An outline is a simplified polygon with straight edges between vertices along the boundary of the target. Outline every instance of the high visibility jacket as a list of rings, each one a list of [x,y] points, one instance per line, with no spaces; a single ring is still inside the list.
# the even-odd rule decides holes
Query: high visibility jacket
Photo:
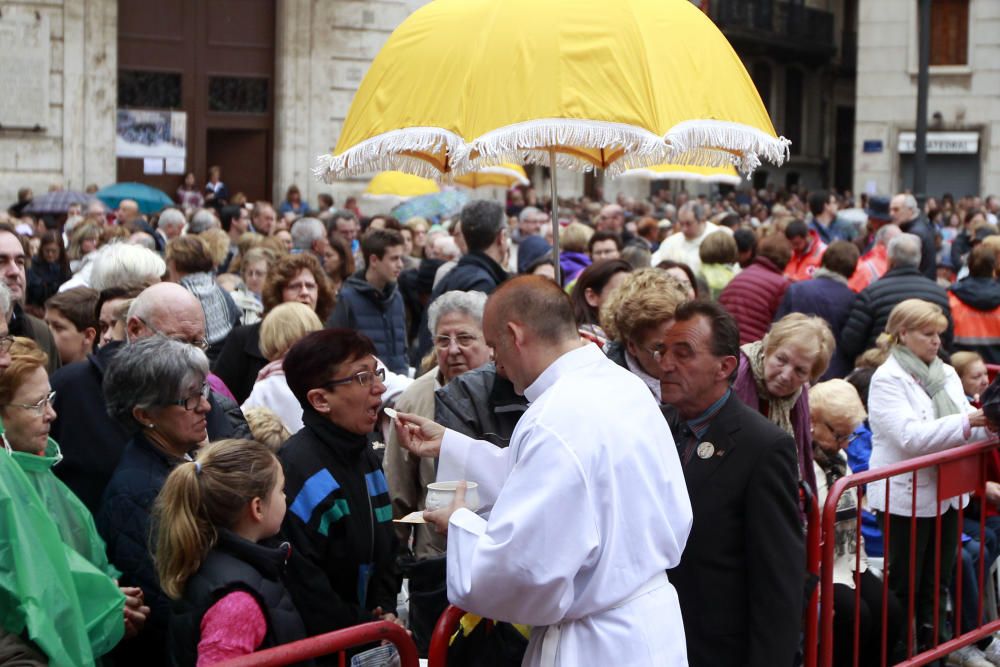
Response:
[[[880,277],[886,272],[888,267],[887,248],[882,245],[875,245],[871,251],[859,258],[855,272],[848,281],[848,285],[854,292],[858,293]]]
[[[816,269],[820,267],[822,258],[827,246],[822,241],[815,231],[809,230],[810,243],[803,254],[794,253],[784,270],[784,275],[790,280],[794,282],[811,279]]]
[[[994,364],[1000,363],[1000,306],[991,310],[980,310],[964,302],[950,289],[948,294],[954,326],[954,342],[953,346],[955,350],[967,350],[979,353],[987,363]]]

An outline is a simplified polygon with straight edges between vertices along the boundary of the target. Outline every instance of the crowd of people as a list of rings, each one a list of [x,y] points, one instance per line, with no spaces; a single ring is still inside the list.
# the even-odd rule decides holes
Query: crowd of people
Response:
[[[421,652],[449,601],[503,629],[487,645],[529,665],[795,665],[800,658],[806,573],[804,497],[823,501],[837,478],[991,437],[980,403],[989,364],[1000,362],[1000,201],[996,196],[928,199],[766,189],[703,196],[662,189],[647,199],[561,201],[559,261],[553,261],[550,204],[525,187],[509,191],[506,204],[476,199],[444,219],[363,216],[352,199],[338,209],[326,194],[312,207],[294,185],[278,205],[231,195],[217,170],[201,192],[191,175],[177,193],[178,204],[150,214],[128,199],[110,211],[97,199],[56,216],[27,216],[28,191],[0,220],[0,414],[5,454],[0,454],[0,664],[209,664],[294,640],[379,619],[406,625]],[[837,509],[834,664],[853,664],[856,613],[860,665],[890,662],[978,625],[980,543],[990,565],[1000,554],[1000,470],[994,466],[983,498],[937,500],[934,472],[902,476],[843,495]],[[989,638],[949,655],[950,665],[1000,665],[1000,639]],[[428,486],[436,481],[462,481],[450,506],[424,512]],[[940,587],[965,603],[951,615],[935,599]],[[906,647],[906,609],[913,608],[917,646]],[[464,506],[474,481],[482,508]]]

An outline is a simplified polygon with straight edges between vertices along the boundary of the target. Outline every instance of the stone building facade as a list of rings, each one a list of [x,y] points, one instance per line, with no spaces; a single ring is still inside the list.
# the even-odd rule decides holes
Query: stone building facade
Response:
[[[364,189],[364,180],[319,184],[310,173],[318,154],[333,147],[353,96],[370,63],[393,29],[426,0],[212,0],[164,0],[154,6],[137,0],[0,0],[0,32],[25,47],[0,53],[0,70],[8,72],[7,89],[31,85],[16,78],[23,52],[33,73],[47,67],[47,88],[29,101],[38,108],[36,123],[9,124],[0,116],[0,201],[14,201],[17,189],[26,185],[39,194],[56,182],[72,190],[128,179],[147,181],[170,193],[181,182],[181,174],[146,176],[142,161],[115,159],[116,111],[121,108],[119,72],[170,70],[171,43],[180,64],[194,45],[208,44],[205,56],[177,66],[186,79],[168,108],[187,113],[189,147],[184,168],[204,184],[208,165],[218,164],[218,154],[237,149],[261,153],[250,161],[241,155],[223,176],[232,191],[246,190],[249,198],[281,199],[288,184],[296,183],[310,202],[321,192],[330,192],[338,203]],[[836,142],[853,128],[853,39],[857,23],[856,0],[711,0],[701,3],[726,33],[757,83],[778,131],[795,140],[791,162],[784,169],[762,168],[753,184],[849,187],[852,155],[850,140],[846,152]],[[273,67],[260,74],[265,86],[268,121],[257,118],[255,126],[263,139],[239,148],[224,128],[250,126],[238,114],[220,115],[202,88],[214,76],[227,74],[214,48],[259,49],[248,36],[258,24],[267,28],[254,34],[273,40]],[[559,172],[560,193],[571,197],[583,193],[585,180],[580,174]],[[232,170],[249,161],[263,164],[268,176],[242,182]],[[24,116],[22,97],[16,93],[7,97],[8,117]],[[625,186],[619,181],[604,183],[608,197]],[[47,43],[47,66],[39,56],[38,38]],[[534,170],[538,187],[547,188],[541,169]],[[639,197],[649,190],[633,184]],[[971,0],[985,7],[991,0]],[[882,1],[864,0],[870,6]]]
[[[931,63],[928,114],[928,195],[939,196],[950,191],[956,198],[968,194],[1000,194],[1000,2],[993,0],[937,0],[932,5]],[[885,194],[912,188],[918,52],[917,3],[911,0],[860,0],[854,188],[858,191]]]

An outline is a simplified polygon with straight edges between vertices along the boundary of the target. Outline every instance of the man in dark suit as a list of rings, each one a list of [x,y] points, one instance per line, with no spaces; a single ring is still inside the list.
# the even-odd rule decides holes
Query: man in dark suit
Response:
[[[792,437],[740,401],[729,387],[738,365],[739,333],[734,319],[717,303],[693,301],[678,306],[674,322],[656,356],[663,372],[661,383],[664,412],[671,425],[682,461],[694,516],[693,526],[680,564],[667,574],[678,592],[685,629],[689,663],[694,667],[725,665],[791,667],[799,645],[805,566],[803,530],[798,512],[796,447]]]

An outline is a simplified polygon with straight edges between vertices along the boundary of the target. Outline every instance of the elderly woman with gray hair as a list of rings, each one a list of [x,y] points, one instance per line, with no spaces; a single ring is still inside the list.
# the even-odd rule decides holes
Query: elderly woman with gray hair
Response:
[[[490,348],[486,345],[482,328],[482,318],[487,296],[481,292],[449,291],[433,301],[428,312],[428,323],[434,346],[436,366],[416,380],[402,393],[396,403],[397,410],[433,419],[435,415],[435,391],[463,373],[480,367],[490,361]],[[397,519],[424,508],[427,485],[435,480],[435,463],[433,459],[421,459],[411,455],[401,446],[395,429],[390,429],[383,464],[394,514]],[[397,534],[402,545],[410,544],[412,528],[413,552],[417,561],[444,555],[446,536],[436,534],[429,524],[419,525],[397,524]],[[421,581],[411,576],[411,596],[410,625],[418,645],[425,649],[435,622],[444,607],[431,609],[421,604]],[[441,582],[443,586],[443,561]]]
[[[120,584],[141,587],[152,613],[143,633],[120,648],[121,664],[149,664],[166,655],[166,620],[169,616],[169,603],[159,585],[149,548],[150,514],[153,503],[171,470],[178,464],[191,459],[190,453],[207,439],[206,416],[209,411],[208,361],[203,352],[194,346],[157,335],[122,347],[112,360],[105,374],[103,386],[108,413],[120,422],[132,435],[106,489],[96,518],[98,529],[107,544],[109,560],[122,572]]]

